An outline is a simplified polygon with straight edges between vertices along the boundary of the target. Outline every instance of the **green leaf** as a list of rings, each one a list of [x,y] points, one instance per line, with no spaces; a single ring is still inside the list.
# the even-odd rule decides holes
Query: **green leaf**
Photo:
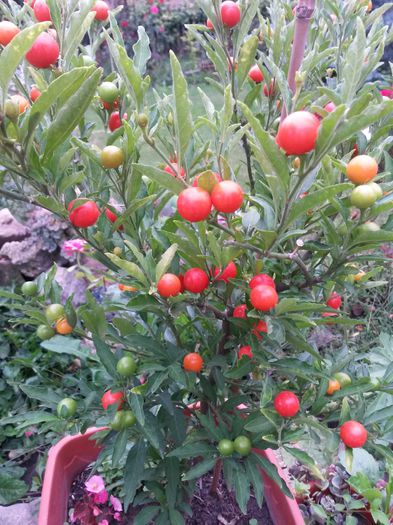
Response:
[[[3,92],[3,98],[5,98],[8,85],[16,69],[39,35],[39,34],[50,27],[50,22],[42,22],[26,28],[16,35],[8,45],[3,48],[0,57],[0,69],[1,73],[0,78],[0,86]]]
[[[258,37],[255,35],[250,36],[242,46],[240,50],[238,62],[238,70],[237,74],[238,80],[238,89],[240,90],[244,82],[247,77],[251,67],[254,63],[259,41]]]
[[[284,449],[296,459],[301,463],[308,466],[312,472],[314,476],[315,476],[322,480],[323,478],[322,474],[316,464],[313,458],[306,453],[302,450],[294,447],[284,446]]]
[[[186,151],[193,134],[193,124],[191,110],[191,103],[189,97],[187,83],[182,71],[181,66],[175,54],[170,50],[170,59],[172,72],[174,105],[174,118],[175,132],[177,144],[177,148],[176,152],[178,165],[182,167]]]
[[[128,275],[134,278],[143,284],[143,285],[148,286],[148,282],[146,276],[138,266],[134,263],[130,261],[121,258],[109,252],[105,254],[113,263],[124,271]]]
[[[340,183],[342,184],[333,185],[316,191],[308,195],[301,199],[298,199],[293,206],[289,214],[286,222],[286,226],[287,226],[302,214],[306,213],[308,209],[314,209],[318,206],[328,201],[334,196],[344,191],[351,189],[354,186],[350,183]]]
[[[239,105],[243,113],[250,124],[253,130],[258,143],[257,147],[259,152],[258,159],[265,174],[275,175],[278,179],[278,181],[284,190],[288,189],[289,181],[289,172],[287,159],[276,144],[273,137],[268,132],[264,130],[260,122],[253,114],[249,108],[243,103],[239,102]]]
[[[148,506],[144,508],[135,516],[134,521],[134,525],[149,525],[153,520],[153,518],[157,515],[160,510],[160,507],[156,505],[151,505],[153,506]]]
[[[22,384],[18,387],[30,398],[35,399],[41,402],[50,407],[56,406],[61,399],[61,395],[51,390],[47,387],[41,386],[37,386]]]
[[[107,40],[111,55],[120,74],[128,90],[132,95],[135,101],[138,111],[143,111],[143,106],[144,95],[143,86],[143,80],[132,59],[127,54],[126,50],[120,45],[115,43],[108,35]]]
[[[146,445],[144,439],[139,439],[134,445],[129,452],[127,458],[124,470],[124,489],[125,493],[124,504],[125,512],[135,496],[138,487],[144,475],[145,471]]]
[[[96,349],[97,354],[102,364],[109,374],[113,378],[117,377],[117,372],[116,368],[117,360],[113,352],[107,344],[93,333],[93,342]]]
[[[205,442],[197,442],[193,443],[188,443],[180,447],[175,449],[168,454],[168,457],[177,457],[182,459],[186,458],[190,458],[198,456],[209,456],[213,454],[215,450],[215,448]]]
[[[118,432],[113,446],[112,463],[113,468],[119,467],[118,466],[126,450],[128,440],[128,436],[129,432],[128,429],[123,429],[122,431]]]
[[[168,248],[162,256],[156,267],[156,281],[158,282],[165,273],[166,273],[170,266],[178,249],[178,244],[173,244]]]
[[[353,99],[358,87],[359,81],[361,78],[365,55],[367,51],[367,46],[365,30],[364,26],[360,17],[358,17],[357,22],[355,36],[348,49],[345,58],[343,70],[343,84],[341,92],[343,102],[349,102]]]
[[[70,17],[69,26],[67,33],[67,37],[65,40],[65,49],[63,49],[63,55],[65,63],[68,64],[76,53],[78,47],[82,41],[85,35],[88,31],[95,17],[95,13],[91,11],[92,4],[95,4],[90,0],[81,4],[80,11],[73,12]]]
[[[263,479],[256,465],[249,456],[247,457],[245,463],[246,470],[248,477],[251,482],[256,500],[259,507],[262,508],[264,487]]]
[[[71,133],[78,124],[83,116],[95,94],[102,72],[101,70],[96,70],[78,89],[68,100],[61,109],[53,122],[48,129],[47,134],[47,140],[44,153],[44,162],[48,162],[56,148],[64,143],[69,137]]]
[[[193,467],[183,476],[183,480],[187,481],[195,479],[198,479],[204,475],[212,470],[216,462],[216,458],[209,458],[198,463]]]
[[[30,411],[26,413],[22,414],[16,414],[0,420],[0,426],[13,425],[17,425],[21,427],[32,425],[38,425],[45,422],[58,421],[58,418],[49,412],[40,410],[38,411]]]
[[[165,460],[165,470],[167,482],[166,490],[166,494],[168,505],[170,509],[174,509],[176,503],[177,495],[177,491],[180,481],[180,463],[178,458],[174,457],[167,457]]]
[[[95,70],[95,67],[78,67],[80,68],[75,68],[69,72],[64,74],[52,81],[46,89],[42,91],[40,96],[32,106],[30,112],[27,124],[29,137],[32,133],[41,121],[44,116],[54,103],[61,97],[70,98],[80,86],[85,79]]]
[[[263,470],[268,477],[272,480],[279,486],[286,496],[293,499],[293,495],[288,488],[285,482],[280,476],[277,471],[277,467],[264,457],[253,452],[252,451],[252,456]]]
[[[0,505],[8,505],[12,503],[16,502],[22,498],[27,493],[28,487],[26,483],[22,480],[16,479],[14,475],[9,474],[5,473],[0,473]]]
[[[247,514],[247,504],[249,500],[250,496],[250,485],[249,480],[246,475],[243,466],[240,464],[238,464],[238,468],[235,475],[234,480],[234,484],[236,499],[240,509],[243,514]]]
[[[225,372],[224,376],[227,378],[232,379],[239,379],[253,371],[255,369],[255,365],[252,361],[251,359],[246,358],[242,358],[239,363],[238,366],[234,367],[226,372]]]
[[[146,71],[146,66],[151,57],[150,45],[150,41],[148,36],[143,26],[138,26],[138,41],[133,45],[134,57],[134,64],[136,68],[140,75],[144,75]]]
[[[184,182],[179,180],[179,179],[164,171],[154,167],[140,164],[133,164],[134,170],[141,175],[144,175],[155,182],[160,186],[170,191],[175,194],[179,194],[183,190],[187,188]]]
[[[160,453],[162,458],[165,446],[164,437],[160,426],[157,418],[150,412],[145,412],[145,422],[143,427],[141,427],[142,432],[154,448]]]
[[[47,350],[55,353],[71,355],[83,359],[90,358],[96,360],[95,358],[87,348],[81,346],[80,340],[72,339],[73,338],[57,335],[48,340],[41,343],[41,347]]]
[[[145,417],[143,407],[143,398],[142,396],[135,393],[131,392],[129,397],[130,401],[130,405],[135,415],[137,420],[141,426],[144,426],[145,422]]]

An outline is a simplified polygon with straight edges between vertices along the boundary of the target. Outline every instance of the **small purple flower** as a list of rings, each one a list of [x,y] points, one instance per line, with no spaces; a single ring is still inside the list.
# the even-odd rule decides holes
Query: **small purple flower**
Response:
[[[121,514],[119,512],[115,512],[113,516],[113,518],[117,521],[121,521],[122,517],[121,519]]]
[[[155,15],[159,13],[159,9],[158,6],[154,5],[150,7],[150,13]]]
[[[120,24],[122,28],[127,28],[129,26],[129,22],[126,20],[122,20]]]
[[[85,486],[87,491],[91,493],[98,494],[105,490],[105,484],[103,478],[100,476],[92,476],[89,480],[85,482]]]
[[[119,511],[121,512],[123,508],[122,509],[122,505],[119,499],[112,495],[110,497],[110,502],[113,507],[113,508],[115,511]]]

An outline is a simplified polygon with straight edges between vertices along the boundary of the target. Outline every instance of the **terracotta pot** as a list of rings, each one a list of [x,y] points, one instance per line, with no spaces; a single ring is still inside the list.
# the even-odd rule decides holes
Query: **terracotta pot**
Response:
[[[62,439],[50,449],[46,466],[39,514],[38,525],[63,525],[67,518],[68,499],[72,483],[76,476],[97,459],[101,448],[90,437],[100,429],[92,428],[82,435],[68,436]],[[278,486],[261,471],[264,483],[264,496],[270,512],[271,517],[275,525],[304,525],[304,521],[297,503],[295,499],[291,499],[284,495]],[[276,466],[280,475],[288,485],[288,479],[278,464],[275,453],[271,450],[260,450],[256,452],[263,456]]]

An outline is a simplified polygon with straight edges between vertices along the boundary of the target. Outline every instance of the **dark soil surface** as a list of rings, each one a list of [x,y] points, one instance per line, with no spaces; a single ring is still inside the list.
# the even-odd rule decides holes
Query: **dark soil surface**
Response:
[[[209,494],[212,477],[211,473],[206,475],[196,481],[196,490],[190,503],[192,508],[193,514],[192,518],[186,516],[186,525],[248,525],[252,519],[259,525],[274,525],[265,502],[260,510],[254,496],[252,494],[249,501],[247,511],[247,515],[243,515],[238,507],[234,493],[229,491],[223,479],[220,480],[218,490],[218,498]],[[85,493],[84,484],[88,478],[90,473],[90,468],[80,474],[75,480],[72,486],[69,501],[69,509],[73,508],[77,502],[82,500]],[[143,508],[141,507],[131,509],[126,519],[122,523],[116,522],[111,523],[119,525],[132,525],[134,516]],[[87,525],[81,522],[76,525]],[[153,521],[150,525],[154,525]]]

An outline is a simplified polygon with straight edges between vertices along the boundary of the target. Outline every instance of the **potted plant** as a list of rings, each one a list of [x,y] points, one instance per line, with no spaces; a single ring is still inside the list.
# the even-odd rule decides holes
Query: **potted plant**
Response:
[[[51,448],[49,452],[42,492],[38,525],[62,525],[67,518],[67,508],[71,483],[77,475],[96,460],[101,450],[94,439],[100,429],[90,429],[83,434],[64,437],[61,441]],[[264,492],[269,511],[274,523],[282,523],[283,518],[290,525],[300,525],[304,522],[296,501],[284,494],[280,487],[261,471],[265,487]],[[279,466],[273,451],[268,449],[259,453],[275,466],[280,476],[288,483],[286,476]]]
[[[123,470],[124,507],[147,504],[157,524],[184,524],[197,480],[208,474],[210,495],[218,495],[219,480],[234,494],[241,513],[246,514],[251,495],[261,507],[264,489],[259,469],[290,498],[291,494],[266,450],[281,448],[305,464],[316,465],[313,458],[295,445],[305,437],[327,444],[336,455],[340,438],[346,446],[348,462],[353,448],[365,446],[379,455],[390,455],[389,446],[374,441],[384,433],[380,418],[364,418],[363,399],[373,399],[389,385],[389,376],[373,383],[369,377],[352,378],[345,372],[349,359],[330,362],[308,340],[309,331],[319,325],[351,325],[360,321],[348,318],[342,303],[377,272],[367,262],[384,260],[377,247],[393,239],[386,216],[392,205],[391,182],[378,183],[385,166],[382,152],[388,144],[393,102],[380,94],[376,84],[365,82],[379,65],[387,31],[379,28],[383,8],[370,15],[366,6],[353,1],[314,10],[314,2],[300,3],[294,12],[284,0],[271,3],[269,20],[258,15],[258,1],[199,1],[209,23],[188,28],[217,69],[210,83],[217,93],[199,92],[204,108],[193,114],[187,81],[176,55],[169,54],[173,80],[169,93],[157,95],[146,72],[150,54],[148,34],[140,26],[132,58],[127,53],[114,14],[103,1],[88,0],[79,7],[72,1],[51,0],[6,11],[12,25],[1,29],[3,48],[0,55],[2,106],[0,142],[3,168],[15,187],[0,189],[3,195],[43,206],[72,224],[79,239],[77,249],[101,263],[103,278],[92,283],[84,304],[75,308],[72,296],[65,300],[55,278],[56,268],[8,296],[13,307],[24,312],[21,322],[35,325],[44,350],[75,355],[85,376],[74,370],[63,378],[76,392],[64,400],[60,388],[25,389],[41,401],[43,412],[56,411],[56,427],[73,433],[96,425],[109,427],[100,436],[101,455]],[[96,49],[104,39],[111,57],[111,72],[105,73],[94,61]],[[20,63],[26,65],[26,84],[21,83],[17,68]],[[11,95],[11,82],[30,96]],[[361,131],[368,126],[372,130],[369,140]],[[81,44],[88,31],[90,46]],[[276,487],[266,499],[273,501]],[[302,61],[307,41],[308,56]]]

